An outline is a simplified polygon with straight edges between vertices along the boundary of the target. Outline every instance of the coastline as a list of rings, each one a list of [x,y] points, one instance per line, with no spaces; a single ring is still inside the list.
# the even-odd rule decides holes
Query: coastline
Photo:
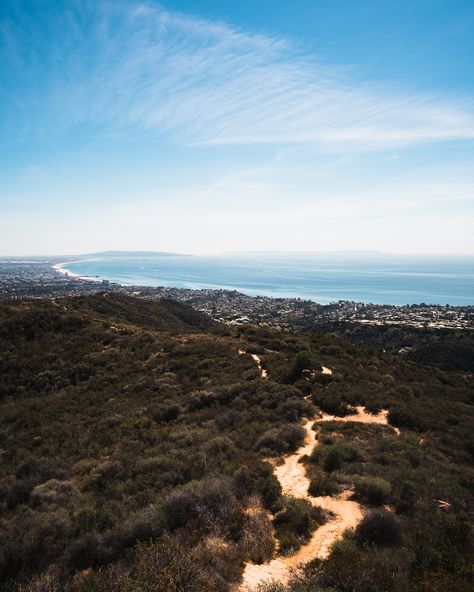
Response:
[[[70,262],[59,263],[51,266],[54,270],[62,275],[68,276],[69,278],[78,279],[94,283],[108,282],[115,285],[126,288],[130,288],[135,286],[135,284],[131,284],[123,283],[107,279],[99,276],[93,277],[85,275],[81,275],[72,271],[65,267],[67,265],[75,261],[68,261]]]
[[[0,287],[0,301],[33,297],[83,296],[106,290],[150,299],[169,298],[192,305],[198,310],[206,313],[217,320],[234,325],[242,324],[248,321],[301,329],[311,328],[315,323],[320,325],[345,322],[358,325],[401,326],[424,329],[436,329],[473,330],[472,316],[474,305],[415,304],[407,305],[366,303],[346,300],[332,301],[329,306],[307,298],[286,298],[270,296],[253,296],[237,289],[185,287],[181,288],[160,284],[144,285],[137,282],[120,282],[100,276],[85,275],[94,267],[77,265],[82,273],[72,272],[69,267],[81,260],[58,258],[36,259],[18,262],[14,260],[5,262],[5,279]]]
[[[65,267],[67,265],[72,262],[66,262],[62,263],[59,263],[51,266],[55,271],[61,274],[75,279],[79,279],[87,281],[99,283],[103,281],[101,278],[95,278],[88,276],[83,276],[71,271]]]
[[[373,306],[390,306],[397,307],[416,306],[426,303],[425,306],[449,306],[459,307],[472,306],[464,293],[473,276],[459,274],[458,281],[462,296],[455,297],[444,283],[437,285],[416,286],[409,289],[402,301],[400,289],[396,281],[386,286],[387,280],[383,277],[393,270],[369,270],[372,275],[379,271],[381,275],[379,283],[370,284],[371,275],[368,288],[361,291],[363,277],[358,279],[358,283],[348,282],[344,274],[346,270],[330,269],[298,269],[294,277],[283,273],[278,281],[273,286],[271,272],[268,277],[263,273],[267,270],[262,267],[263,274],[257,277],[255,271],[247,265],[234,266],[231,270],[235,275],[223,278],[219,267],[210,268],[211,272],[217,271],[216,277],[209,276],[211,280],[220,280],[218,284],[204,277],[203,272],[207,272],[207,268],[198,267],[196,272],[188,266],[171,268],[169,263],[161,269],[151,269],[156,275],[136,273],[137,269],[125,269],[126,273],[117,272],[117,266],[113,267],[114,274],[105,267],[98,267],[102,273],[90,276],[71,271],[67,265],[79,263],[85,260],[75,259],[50,265],[54,271],[71,278],[96,283],[107,282],[125,288],[165,288],[181,290],[206,291],[234,291],[249,297],[283,300],[299,300],[324,306],[334,304],[341,301]],[[418,278],[422,280],[427,275],[422,269]],[[308,285],[300,280],[303,276],[309,280]],[[250,273],[247,282],[244,276],[250,268]],[[94,272],[94,266],[90,267],[85,273]],[[320,276],[320,286],[315,282],[315,278]],[[353,274],[358,270],[350,269],[349,273]],[[86,261],[95,261],[99,258],[95,257]],[[361,269],[366,274],[370,273],[365,269]],[[334,289],[329,289],[334,282]],[[169,277],[168,281],[162,278]]]

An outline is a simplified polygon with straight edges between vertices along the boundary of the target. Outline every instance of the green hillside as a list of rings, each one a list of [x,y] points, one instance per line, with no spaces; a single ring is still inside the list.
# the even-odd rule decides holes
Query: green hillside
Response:
[[[390,425],[400,428],[400,437],[390,427],[329,422],[320,428],[318,451],[304,461],[313,487],[333,491],[352,490],[368,515],[356,530],[335,546],[327,562],[313,561],[289,586],[292,592],[469,591],[473,586],[474,416],[474,377],[461,371],[444,371],[352,344],[338,336],[283,332],[249,325],[233,329],[216,323],[187,306],[173,301],[148,301],[110,293],[48,301],[19,301],[0,304],[0,577],[5,589],[31,591],[227,591],[239,584],[246,561],[258,563],[273,557],[277,545],[291,555],[329,515],[283,495],[269,460],[296,450],[303,442],[302,418],[315,418],[320,410],[342,417],[361,405],[374,412],[387,408]],[[264,380],[251,354],[257,354],[269,378]],[[334,370],[331,376],[321,373],[322,365]]]

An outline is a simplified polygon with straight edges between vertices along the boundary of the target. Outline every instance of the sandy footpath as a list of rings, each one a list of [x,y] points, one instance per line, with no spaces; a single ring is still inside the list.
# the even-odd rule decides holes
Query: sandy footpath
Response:
[[[355,528],[363,518],[363,507],[357,502],[350,499],[352,491],[345,491],[337,496],[312,497],[308,493],[309,482],[304,465],[300,461],[306,455],[310,455],[317,444],[316,434],[312,428],[314,422],[337,421],[349,421],[370,424],[388,425],[386,409],[375,415],[367,413],[364,407],[356,407],[358,413],[342,418],[325,414],[312,420],[306,420],[303,426],[306,432],[305,442],[294,454],[286,456],[282,464],[278,465],[273,462],[274,472],[285,494],[298,498],[303,499],[332,513],[332,517],[314,532],[309,542],[301,547],[297,553],[290,557],[280,556],[260,565],[249,563],[245,566],[242,582],[237,589],[240,592],[247,592],[253,590],[260,584],[271,581],[287,583],[292,573],[298,566],[316,558],[324,559],[328,556],[332,545],[343,536],[345,530]],[[331,369],[323,367],[323,374],[333,374]],[[260,358],[253,356],[260,369]],[[242,349],[239,353],[245,353]]]
[[[253,360],[255,361],[258,368],[260,372],[262,380],[263,379],[268,379],[268,375],[267,370],[263,369],[261,365],[261,361],[260,357],[256,354],[250,354]],[[244,355],[248,352],[242,349],[239,349],[238,351],[239,355]]]
[[[303,545],[295,555],[288,557],[281,556],[261,565],[249,563],[244,570],[242,583],[238,590],[243,592],[254,588],[263,582],[273,580],[285,583],[289,580],[293,569],[304,563],[316,558],[324,558],[328,556],[332,544],[341,537],[347,528],[355,528],[362,518],[362,509],[358,503],[347,499],[352,492],[346,492],[336,497],[327,496],[321,497],[313,497],[308,494],[309,481],[304,466],[300,461],[303,456],[311,454],[317,443],[315,432],[311,428],[313,421],[308,419],[303,427],[306,431],[306,442],[295,454],[286,457],[283,464],[274,467],[274,473],[281,485],[284,493],[297,498],[305,499],[311,503],[333,513],[334,517],[316,530],[307,544]]]

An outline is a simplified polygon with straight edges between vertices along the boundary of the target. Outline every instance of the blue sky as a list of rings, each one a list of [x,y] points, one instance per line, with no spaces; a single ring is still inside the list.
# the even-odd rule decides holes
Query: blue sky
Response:
[[[164,2],[125,0],[4,0],[0,10],[0,254],[68,254],[109,249],[156,250],[198,253],[244,250],[324,251],[353,249],[404,252],[474,253],[474,3],[470,0],[357,0],[259,0],[237,3],[218,0],[179,0]]]

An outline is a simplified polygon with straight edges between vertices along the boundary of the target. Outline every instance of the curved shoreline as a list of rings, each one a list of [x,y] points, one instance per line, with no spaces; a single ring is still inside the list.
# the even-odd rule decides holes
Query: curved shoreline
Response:
[[[101,278],[93,278],[89,276],[81,276],[81,275],[71,271],[64,266],[68,265],[74,261],[69,262],[59,263],[51,266],[54,270],[61,274],[75,279],[79,279],[87,281],[96,282],[100,282],[104,280]]]
[[[299,269],[296,263],[297,278],[278,267],[270,269],[270,275],[274,274],[275,269],[283,273],[277,282],[266,281],[267,276],[255,274],[262,266],[262,262],[256,261],[255,265],[241,265],[238,260],[236,265],[231,266],[231,273],[222,274],[222,262],[211,260],[211,268],[204,259],[195,258],[192,266],[176,262],[176,267],[167,256],[168,265],[139,268],[141,259],[133,259],[135,266],[130,267],[128,258],[124,268],[115,266],[113,271],[101,265],[97,273],[93,266],[84,274],[67,271],[68,263],[80,264],[86,261],[95,261],[102,258],[79,259],[59,264],[60,269],[65,269],[70,276],[87,280],[91,277],[125,286],[163,287],[194,290],[221,290],[236,291],[251,297],[263,297],[277,299],[302,300],[322,305],[343,301],[380,306],[404,307],[410,304],[419,305],[423,302],[427,302],[434,306],[445,306],[447,301],[453,306],[470,306],[469,299],[465,294],[454,301],[445,294],[446,285],[420,285],[414,291],[396,283],[387,288],[371,280],[350,289],[346,282],[348,270],[344,269],[333,277],[326,269]],[[471,282],[470,276],[456,274],[464,291],[466,282]],[[414,274],[418,277],[427,277],[421,271]],[[376,270],[371,274],[376,276],[380,272]],[[183,257],[179,256],[179,262],[183,261]],[[92,272],[92,276],[86,274]]]

